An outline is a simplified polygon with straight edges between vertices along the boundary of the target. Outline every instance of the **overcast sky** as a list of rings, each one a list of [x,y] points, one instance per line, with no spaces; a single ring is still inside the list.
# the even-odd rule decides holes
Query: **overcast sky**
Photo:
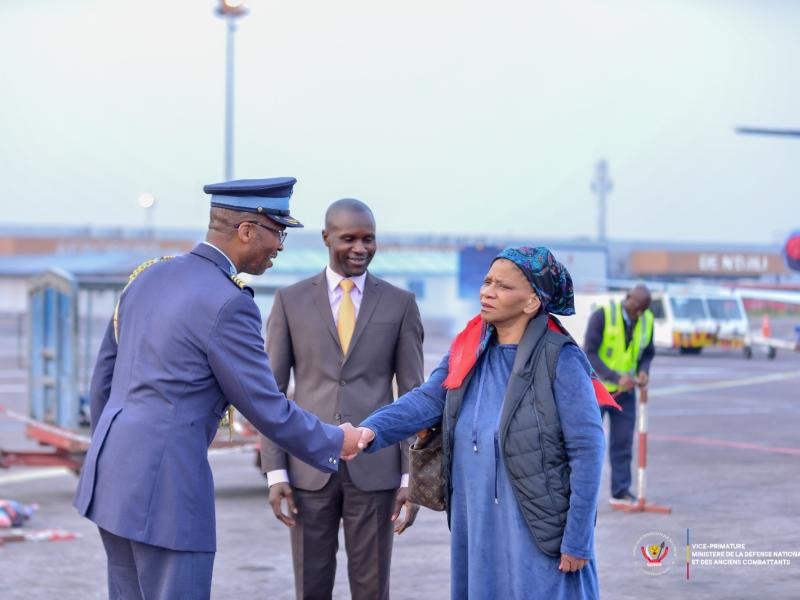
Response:
[[[670,0],[538,1],[404,0],[252,0],[236,36],[236,178],[297,176],[292,212],[310,227],[320,229],[325,206],[341,196],[355,196],[372,205],[382,231],[485,233],[556,237],[595,236],[597,212],[589,187],[596,159],[607,156],[615,189],[609,199],[609,236],[621,238],[769,243],[779,241],[800,223],[800,140],[736,136],[735,124],[800,128],[800,2],[789,0]],[[0,0],[0,200],[5,224],[51,224],[142,225],[146,221],[136,198],[144,191],[157,195],[156,226],[203,228],[208,218],[203,185],[223,179],[224,23],[213,15],[214,0]]]

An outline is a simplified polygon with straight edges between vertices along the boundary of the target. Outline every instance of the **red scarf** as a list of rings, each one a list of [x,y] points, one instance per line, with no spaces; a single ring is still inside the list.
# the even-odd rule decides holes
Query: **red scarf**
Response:
[[[484,331],[484,327],[481,317],[478,315],[469,321],[465,328],[456,336],[451,346],[448,364],[448,375],[443,385],[447,389],[455,389],[460,387],[467,375],[475,365],[480,355],[479,350]],[[591,377],[595,395],[598,405],[612,407],[621,411],[622,409],[598,378],[593,371]],[[555,317],[549,316],[547,326],[552,331],[570,337],[568,332]]]

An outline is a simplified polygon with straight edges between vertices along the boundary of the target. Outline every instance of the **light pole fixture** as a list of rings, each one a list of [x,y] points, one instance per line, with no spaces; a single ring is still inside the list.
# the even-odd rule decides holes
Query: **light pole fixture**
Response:
[[[233,178],[233,172],[234,86],[234,36],[236,29],[235,20],[246,15],[245,0],[220,0],[216,11],[217,15],[225,19],[227,23],[226,50],[225,101],[225,127],[224,150],[224,179],[228,181]]]
[[[154,216],[156,200],[155,196],[152,193],[146,192],[141,194],[140,194],[137,200],[138,204],[145,211],[146,231],[147,238],[155,238],[155,227]]]

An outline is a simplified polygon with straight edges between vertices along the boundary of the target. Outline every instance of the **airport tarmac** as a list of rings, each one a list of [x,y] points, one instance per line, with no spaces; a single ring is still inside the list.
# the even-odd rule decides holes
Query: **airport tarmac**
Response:
[[[607,471],[604,475],[596,528],[596,554],[603,598],[624,600],[645,597],[682,598],[797,598],[800,564],[796,538],[800,506],[800,354],[780,353],[774,361],[759,355],[748,362],[738,353],[709,352],[699,356],[658,355],[653,365],[649,409],[648,499],[672,508],[672,514],[626,514],[609,508]],[[106,597],[105,558],[96,530],[70,506],[77,478],[56,469],[14,469],[0,472],[0,496],[41,505],[28,529],[62,528],[82,535],[73,541],[13,543],[0,548],[0,597],[9,600],[51,598],[83,600]],[[250,451],[216,454],[210,459],[216,479],[218,548],[213,585],[213,598],[293,599],[294,595],[288,532],[270,513],[263,479],[254,466],[254,453]],[[396,539],[392,572],[392,599],[449,599],[449,535],[443,515],[422,509],[414,527]],[[24,373],[5,360],[0,371],[0,386],[4,403],[24,407]],[[648,567],[640,546],[654,539],[664,541],[670,552],[658,567]],[[20,426],[0,419],[0,446],[15,446],[24,443]],[[342,542],[334,598],[349,598]],[[425,363],[432,368],[444,345],[427,342]],[[686,529],[695,548],[687,579]],[[775,559],[777,551],[795,553],[795,557]]]

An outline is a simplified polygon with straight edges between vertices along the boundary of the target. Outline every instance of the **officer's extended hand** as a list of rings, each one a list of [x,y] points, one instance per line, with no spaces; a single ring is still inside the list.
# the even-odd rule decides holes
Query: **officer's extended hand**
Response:
[[[390,521],[395,522],[394,532],[401,535],[405,530],[413,525],[419,510],[419,505],[412,503],[408,501],[408,487],[400,487],[396,496],[394,510]],[[403,507],[405,507],[405,516],[403,520],[396,522]]]
[[[359,445],[360,437],[361,436],[360,429],[355,427],[350,422],[339,425],[339,427],[344,431],[344,440],[341,452],[341,458],[347,461],[351,460],[359,454],[361,449]]]
[[[570,572],[575,572],[583,568],[586,564],[587,560],[578,558],[562,552],[558,570],[565,573]]]
[[[269,489],[269,500],[276,518],[289,527],[293,527],[296,522],[290,515],[297,515],[299,512],[294,502],[292,490],[288,482],[280,482],[272,485]],[[282,513],[282,500],[286,498],[287,507],[290,514],[289,515]]]
[[[622,391],[627,392],[634,388],[636,381],[629,373],[625,373],[620,376],[618,384]]]
[[[349,427],[359,435],[356,441],[356,447],[354,451],[346,453],[344,446],[342,452],[342,458],[349,461],[354,458],[374,440],[376,434],[371,430],[364,427],[353,428],[349,423],[339,426],[344,429],[345,425]],[[345,432],[346,438],[346,444],[347,442],[348,431]]]

